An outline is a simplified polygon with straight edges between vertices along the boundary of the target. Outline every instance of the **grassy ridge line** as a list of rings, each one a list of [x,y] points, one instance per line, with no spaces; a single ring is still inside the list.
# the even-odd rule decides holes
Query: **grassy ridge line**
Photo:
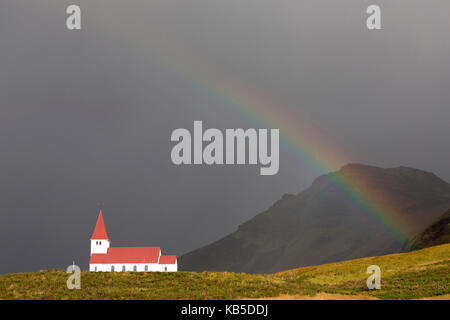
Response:
[[[334,294],[343,297],[368,296],[383,299],[412,299],[446,295],[450,293],[450,243],[413,252],[376,257],[365,258],[323,265],[290,270],[270,275],[220,272],[209,272],[195,273],[189,272],[167,273],[98,273],[82,272],[81,281],[82,290],[68,290],[66,286],[67,274],[63,271],[48,271],[33,273],[0,275],[0,299],[229,299],[252,298],[273,298],[281,296],[294,296],[299,297]],[[366,289],[366,268],[373,263],[381,267],[382,290],[370,291]]]
[[[359,295],[364,294],[383,299],[414,299],[450,294],[450,244],[446,244],[406,253],[394,254],[376,257],[370,257],[322,265],[289,270],[275,274],[275,276],[291,281],[303,282],[308,280],[315,288],[320,287],[319,292]],[[377,265],[381,268],[382,290],[370,291],[366,289],[366,280],[368,276],[366,270],[369,265]]]

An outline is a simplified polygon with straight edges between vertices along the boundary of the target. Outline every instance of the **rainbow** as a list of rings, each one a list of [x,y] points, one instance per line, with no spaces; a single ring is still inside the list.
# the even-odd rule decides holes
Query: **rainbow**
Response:
[[[262,127],[280,129],[281,145],[298,157],[311,172],[317,175],[325,175],[336,194],[343,201],[347,201],[355,207],[357,212],[373,223],[380,225],[392,235],[394,239],[401,241],[411,236],[405,223],[399,220],[393,207],[382,203],[376,199],[376,195],[361,187],[358,182],[338,174],[327,174],[334,171],[355,158],[338,148],[340,144],[333,140],[320,129],[313,126],[310,122],[304,121],[299,110],[293,110],[281,103],[272,99],[256,88],[252,88],[250,84],[240,83],[238,79],[231,78],[222,71],[202,60],[164,37],[151,31],[145,30],[145,38],[137,35],[137,27],[119,28],[113,23],[102,21],[99,16],[97,21],[103,29],[113,33],[115,41],[124,41],[128,45],[136,46],[141,50],[147,50],[155,58],[162,67],[172,69],[183,79],[203,92],[222,102],[227,106]],[[133,29],[136,33],[126,31]]]

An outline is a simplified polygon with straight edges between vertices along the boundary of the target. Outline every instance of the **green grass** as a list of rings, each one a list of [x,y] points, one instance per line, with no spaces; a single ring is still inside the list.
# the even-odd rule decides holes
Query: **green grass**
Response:
[[[358,259],[324,265],[295,269],[269,275],[219,272],[211,272],[193,273],[189,272],[167,273],[99,273],[81,272],[81,290],[68,290],[65,283],[69,275],[63,271],[52,270],[34,273],[9,274],[0,276],[0,299],[230,299],[253,298],[274,298],[281,295],[285,296],[300,297],[314,296],[318,294],[337,294],[341,297],[362,296],[370,296],[382,299],[411,299],[431,297],[450,294],[450,244],[446,244],[408,253]],[[381,267],[381,290],[368,290],[366,286],[366,267],[374,264]]]

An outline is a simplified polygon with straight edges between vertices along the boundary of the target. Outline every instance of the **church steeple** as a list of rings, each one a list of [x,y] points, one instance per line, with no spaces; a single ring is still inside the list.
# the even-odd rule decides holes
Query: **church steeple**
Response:
[[[91,240],[91,255],[94,254],[106,254],[110,246],[110,242],[106,229],[103,217],[102,210],[100,210],[96,225],[94,231],[90,240]]]
[[[100,210],[99,214],[95,228],[94,232],[92,235],[91,240],[108,240],[109,242],[109,238],[107,234],[105,225],[103,217],[102,210]]]

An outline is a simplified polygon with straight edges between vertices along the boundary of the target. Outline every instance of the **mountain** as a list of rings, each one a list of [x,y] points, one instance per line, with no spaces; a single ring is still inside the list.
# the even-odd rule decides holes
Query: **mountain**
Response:
[[[450,243],[450,208],[449,210],[424,231],[415,237],[405,245],[405,250],[414,250],[421,249],[442,244]]]
[[[338,171],[318,177],[308,189],[296,195],[285,195],[278,201],[265,211],[239,226],[237,231],[213,243],[183,255],[179,260],[179,270],[196,271],[207,270],[264,273],[355,258],[400,252],[406,241],[421,232],[440,216],[450,205],[450,185],[431,173],[407,167],[383,168],[359,164],[347,164]],[[349,190],[358,190],[360,194],[370,195],[369,202],[358,196],[349,196]],[[379,209],[374,213],[366,208],[372,208],[375,203]],[[390,221],[384,225],[380,217],[389,217]]]

